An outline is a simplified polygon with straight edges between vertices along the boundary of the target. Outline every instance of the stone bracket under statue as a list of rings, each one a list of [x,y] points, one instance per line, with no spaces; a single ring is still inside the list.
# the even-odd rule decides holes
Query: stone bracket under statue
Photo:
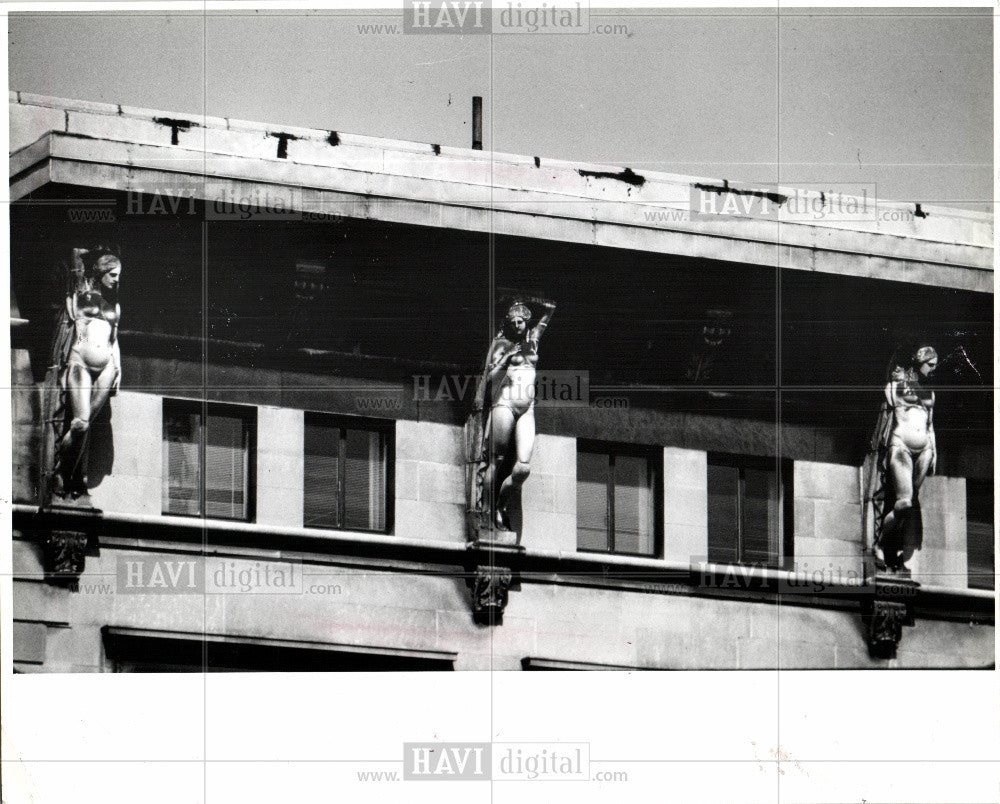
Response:
[[[524,555],[523,548],[507,546],[481,541],[468,543],[468,553],[465,563],[466,583],[471,595],[473,621],[478,625],[498,626],[503,624],[503,617],[509,598],[509,593],[520,589],[519,559]]]
[[[33,523],[34,539],[41,551],[41,560],[45,580],[50,584],[77,591],[80,578],[85,569],[86,555],[99,555],[100,535],[103,525],[103,513],[99,509],[74,506],[52,505],[39,511],[38,519]]]
[[[519,582],[514,572],[510,568],[491,565],[477,565],[469,575],[466,582],[472,596],[473,621],[479,625],[498,626],[503,624],[503,617],[510,591],[519,588]]]
[[[877,573],[865,587],[871,593],[861,600],[862,616],[869,653],[872,658],[884,660],[894,659],[902,638],[904,626],[914,626],[912,605],[919,592],[920,584],[912,579],[889,573]]]

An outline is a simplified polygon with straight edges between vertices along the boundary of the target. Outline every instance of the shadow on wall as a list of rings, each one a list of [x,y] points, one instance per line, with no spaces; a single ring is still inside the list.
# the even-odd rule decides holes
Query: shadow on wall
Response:
[[[114,461],[114,442],[113,438],[111,404],[110,399],[91,424],[90,433],[89,455],[87,467],[88,477],[88,488],[94,488],[100,485],[104,478],[112,472]]]
[[[15,502],[37,503],[39,482],[38,460],[41,447],[39,439],[41,412],[41,389],[32,383],[27,354],[24,350],[13,350],[13,367],[12,410],[13,498]]]
[[[44,386],[33,381],[30,360],[26,349],[14,349],[12,355],[12,416],[13,500],[18,503],[37,504],[39,496],[42,426],[41,422],[45,390]],[[91,425],[89,437],[88,487],[93,488],[99,485],[107,475],[111,474],[115,457],[110,401],[104,406]]]

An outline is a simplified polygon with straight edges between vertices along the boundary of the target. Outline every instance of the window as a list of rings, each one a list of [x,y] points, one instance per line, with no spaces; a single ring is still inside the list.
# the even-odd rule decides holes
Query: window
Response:
[[[577,454],[577,499],[578,549],[582,551],[608,552],[646,556],[659,556],[662,537],[662,497],[659,479],[662,459],[658,454],[634,449],[586,445],[579,448]]]
[[[164,399],[163,418],[163,464],[162,507],[164,513],[169,514],[249,521],[253,519],[254,457],[254,443],[256,427],[256,411],[252,408]]]
[[[237,635],[218,635],[201,632],[172,632],[105,626],[102,630],[105,667],[115,673],[210,672],[356,672],[453,671],[457,654],[445,651],[321,643]]]
[[[792,519],[793,515],[792,466],[791,461],[781,461],[780,468],[776,459],[710,454],[708,460],[708,558],[710,562],[747,564],[781,568],[790,568],[792,555]]]
[[[601,663],[531,657],[524,657],[521,661],[521,666],[523,671],[632,671],[646,669],[641,667],[632,665],[620,665]]]
[[[995,588],[994,564],[994,508],[993,485],[990,481],[974,480],[966,480],[968,586],[975,588],[990,589]]]
[[[304,523],[305,527],[383,532],[388,532],[391,513],[390,476],[393,423],[340,419],[320,414],[307,413],[305,418],[304,471]]]

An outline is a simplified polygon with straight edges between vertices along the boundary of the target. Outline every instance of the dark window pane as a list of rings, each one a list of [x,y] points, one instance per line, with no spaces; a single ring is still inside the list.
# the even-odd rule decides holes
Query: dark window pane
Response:
[[[650,555],[654,553],[655,514],[653,493],[648,458],[642,457],[617,455],[614,460],[614,548],[616,552]]]
[[[339,528],[338,508],[340,428],[326,424],[311,422],[307,419],[305,426],[304,485],[304,523],[306,527],[329,528]]]
[[[608,529],[608,500],[609,456],[605,454],[597,454],[578,451],[577,458],[577,498],[578,550],[610,550]]]
[[[966,480],[968,586],[975,588],[991,589],[995,588],[994,521],[994,500],[992,483],[986,481]]]
[[[749,564],[777,564],[780,560],[780,550],[779,546],[780,528],[778,489],[775,480],[776,474],[774,470],[755,468],[744,468],[744,474],[742,510],[743,514],[740,561]]]
[[[714,562],[769,566],[782,566],[784,562],[784,501],[782,496],[781,477],[776,467],[758,459],[710,459],[708,470],[708,491],[709,559]]]
[[[735,466],[710,464],[708,466],[708,561],[722,563],[734,563],[739,560],[738,547],[739,532],[738,515],[739,469]]]
[[[207,417],[205,445],[205,516],[210,517],[245,519],[247,515],[246,507],[248,478],[246,454],[246,432],[243,420],[235,416],[210,413]]]
[[[320,416],[307,415],[305,429],[304,505],[304,522],[307,527],[384,531],[387,526],[387,437],[383,432],[347,428]]]
[[[167,513],[196,516],[200,514],[201,464],[199,456],[201,447],[200,414],[175,411],[164,411],[163,463],[164,471],[162,482],[162,510]]]
[[[385,528],[385,463],[383,437],[376,432],[347,429],[344,491],[345,495],[345,529],[380,530]]]

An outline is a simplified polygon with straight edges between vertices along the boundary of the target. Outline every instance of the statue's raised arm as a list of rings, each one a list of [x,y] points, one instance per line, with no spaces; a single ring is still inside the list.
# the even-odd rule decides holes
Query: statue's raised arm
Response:
[[[539,320],[531,330],[528,339],[534,343],[536,350],[539,341],[547,328],[556,309],[556,305],[550,301],[539,299],[531,299],[530,301],[538,305],[543,312]]]

